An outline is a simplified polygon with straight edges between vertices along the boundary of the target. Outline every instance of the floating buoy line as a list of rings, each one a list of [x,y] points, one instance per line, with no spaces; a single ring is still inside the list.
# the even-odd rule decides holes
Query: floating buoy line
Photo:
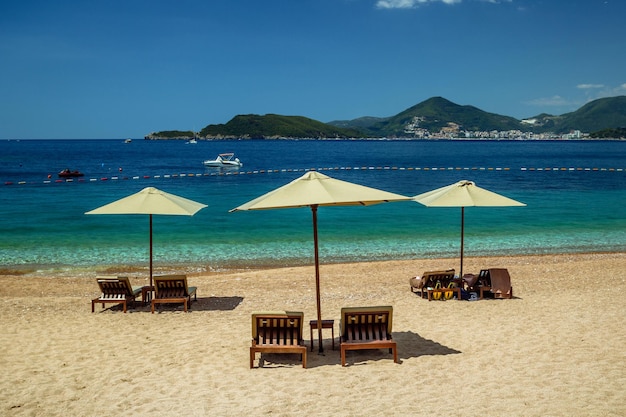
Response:
[[[197,173],[180,173],[157,175],[129,176],[118,175],[92,178],[65,178],[53,179],[49,178],[42,181],[5,181],[4,185],[48,184],[61,183],[78,183],[129,180],[158,179],[174,179],[179,178],[202,177],[248,175],[316,171],[336,171],[353,170],[376,171],[386,170],[409,171],[484,171],[491,172],[506,171],[543,172],[547,171],[560,172],[626,172],[625,168],[574,167],[524,167],[513,169],[506,167],[408,167],[386,166],[364,166],[360,167],[334,167],[312,168],[290,169],[266,169],[243,171],[232,171]]]

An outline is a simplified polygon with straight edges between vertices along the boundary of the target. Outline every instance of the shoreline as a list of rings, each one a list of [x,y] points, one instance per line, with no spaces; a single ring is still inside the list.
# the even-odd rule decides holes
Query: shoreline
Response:
[[[45,277],[52,278],[56,277],[63,278],[75,277],[82,278],[92,277],[96,275],[127,275],[135,278],[148,277],[149,265],[145,264],[106,264],[79,266],[62,265],[62,266],[28,264],[4,266],[0,266],[0,276]],[[283,263],[277,262],[274,258],[259,262],[243,261],[229,263],[214,267],[205,263],[153,263],[153,275],[177,273],[184,273],[189,276],[220,275],[263,270],[269,270],[289,268],[304,268],[313,266],[313,261],[288,260]],[[474,263],[484,260],[499,259],[504,258],[512,260],[522,258],[539,258],[588,256],[592,257],[623,254],[623,252],[610,250],[605,251],[559,252],[552,253],[528,254],[478,255],[464,258],[464,272],[468,272],[465,267],[469,262]],[[330,261],[320,260],[320,267],[335,265],[351,265],[356,264],[394,262],[404,263],[409,262],[442,264],[447,262],[450,266],[444,269],[455,268],[458,274],[460,263],[460,257],[443,257],[391,258],[385,259],[363,260],[342,260]]]

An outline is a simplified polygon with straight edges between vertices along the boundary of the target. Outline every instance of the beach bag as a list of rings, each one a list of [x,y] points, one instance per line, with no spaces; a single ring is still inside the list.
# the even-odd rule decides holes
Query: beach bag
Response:
[[[452,299],[454,295],[454,291],[445,291],[443,294],[443,298],[446,300]],[[448,286],[448,288],[454,288],[454,283],[450,282]]]
[[[440,292],[433,292],[433,294],[432,295],[434,300],[439,300],[441,297],[442,293]],[[438,290],[442,288],[441,282],[439,281],[437,281],[434,288],[436,290]]]

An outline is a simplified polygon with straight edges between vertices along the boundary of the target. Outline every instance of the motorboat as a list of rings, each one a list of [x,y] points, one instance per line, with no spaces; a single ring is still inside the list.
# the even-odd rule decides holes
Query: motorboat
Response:
[[[85,175],[81,172],[77,170],[64,169],[58,173],[58,176],[62,178],[68,178],[81,177]]]
[[[220,153],[216,159],[210,160],[206,160],[202,163],[208,167],[240,167],[244,165],[239,159],[234,156],[234,153]]]
[[[194,138],[191,139],[184,143],[189,144],[196,144],[198,143],[196,139]]]

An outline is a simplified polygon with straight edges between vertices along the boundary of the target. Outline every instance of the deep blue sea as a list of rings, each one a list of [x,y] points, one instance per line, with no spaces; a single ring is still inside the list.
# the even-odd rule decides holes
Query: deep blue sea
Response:
[[[209,205],[194,216],[154,216],[154,256],[155,274],[169,268],[189,272],[265,266],[305,265],[313,263],[311,210],[307,208],[228,213],[231,209],[315,169],[336,178],[411,196],[464,179],[475,181],[477,185],[528,204],[524,207],[487,208],[472,207],[465,209],[465,256],[622,251],[626,250],[626,141],[534,141],[270,140],[199,141],[195,146],[182,141],[108,140],[0,140],[0,270],[23,270],[32,273],[86,273],[112,266],[147,272],[149,255],[148,217],[139,215],[86,216],[85,212],[151,186]],[[460,228],[460,208],[427,208],[415,202],[397,202],[365,207],[321,207],[318,212],[321,263],[459,256]],[[236,172],[203,167],[202,161],[223,152],[235,152],[245,165]],[[59,181],[57,173],[66,167],[86,173],[82,180]]]

